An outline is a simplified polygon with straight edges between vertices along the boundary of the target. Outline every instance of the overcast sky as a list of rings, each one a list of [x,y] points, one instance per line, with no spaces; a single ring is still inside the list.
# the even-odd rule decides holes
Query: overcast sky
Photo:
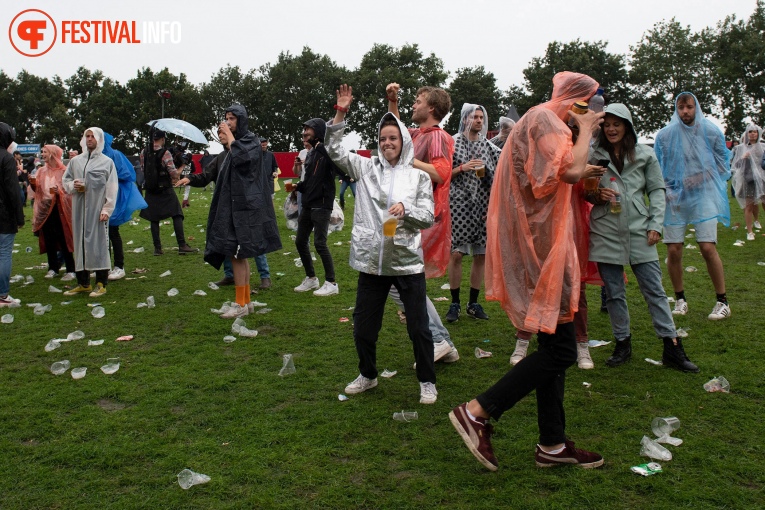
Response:
[[[353,70],[375,42],[397,46],[416,42],[425,54],[435,53],[452,73],[460,68],[482,65],[496,76],[498,87],[503,90],[514,84],[522,85],[522,71],[533,57],[542,56],[550,41],[607,41],[609,52],[627,53],[655,23],[673,18],[695,30],[714,25],[732,13],[746,20],[755,9],[756,0],[653,0],[614,2],[567,0],[512,1],[458,0],[387,0],[383,2],[340,0],[321,2],[302,0],[151,1],[141,0],[122,1],[40,0],[5,2],[0,13],[2,40],[0,48],[0,69],[13,76],[23,69],[37,75],[70,77],[80,65],[99,70],[124,84],[142,67],[167,68],[174,73],[185,73],[193,84],[204,82],[227,63],[248,70],[276,60],[281,50],[297,54],[306,46]],[[145,42],[147,35],[142,33],[143,22],[174,22],[174,31],[164,44],[61,44],[61,29],[56,42],[47,54],[33,58],[20,55],[9,42],[9,29],[14,18],[25,9],[45,10],[60,28],[63,20],[137,21],[137,37]],[[171,35],[176,36],[180,26],[180,43],[169,41]]]

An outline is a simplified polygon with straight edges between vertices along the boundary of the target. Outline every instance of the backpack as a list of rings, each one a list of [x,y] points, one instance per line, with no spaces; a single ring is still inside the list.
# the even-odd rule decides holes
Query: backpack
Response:
[[[156,151],[147,147],[144,151],[144,188],[150,192],[157,192],[172,187],[170,176],[168,170],[162,163],[162,159],[167,149],[163,148]],[[147,153],[151,156],[146,157]]]

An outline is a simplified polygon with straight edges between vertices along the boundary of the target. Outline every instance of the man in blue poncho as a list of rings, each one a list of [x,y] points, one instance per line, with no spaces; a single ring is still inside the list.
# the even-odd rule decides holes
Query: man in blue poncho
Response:
[[[114,137],[108,133],[104,133],[105,139],[103,154],[113,160],[117,169],[118,183],[118,193],[116,205],[109,222],[109,241],[111,242],[114,256],[114,268],[108,273],[108,280],[117,280],[125,277],[124,264],[124,253],[122,240],[119,231],[119,226],[130,220],[134,211],[148,207],[136,185],[136,173],[132,164],[123,153],[110,147]]]
[[[666,209],[663,234],[668,253],[668,271],[676,294],[675,315],[685,315],[689,308],[684,292],[682,259],[684,238],[687,225],[694,224],[695,236],[716,292],[716,303],[712,312],[707,316],[711,320],[720,320],[729,317],[731,313],[726,294],[723,264],[716,249],[718,220],[726,226],[730,225],[730,212],[726,184],[730,176],[729,158],[730,154],[726,147],[724,136],[720,129],[704,116],[696,97],[692,93],[684,92],[677,97],[675,112],[669,124],[657,134],[654,149],[662,170],[666,186]]]

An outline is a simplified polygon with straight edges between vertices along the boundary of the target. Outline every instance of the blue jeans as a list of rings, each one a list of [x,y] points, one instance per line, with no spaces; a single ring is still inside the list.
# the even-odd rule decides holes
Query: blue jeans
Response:
[[[426,304],[428,319],[428,325],[433,339],[433,343],[438,343],[445,340],[453,349],[455,346],[453,342],[452,342],[448,331],[443,324],[438,313],[429,297],[426,297]],[[403,302],[395,286],[391,286],[389,295],[390,297],[398,307],[406,313]]]
[[[254,257],[255,262],[261,279],[270,278],[270,269],[267,260],[266,256],[267,255],[264,254]],[[233,278],[233,269],[232,262],[230,257],[226,257],[223,264],[225,277],[229,278]]]
[[[355,199],[356,195],[356,183],[354,182],[341,181],[340,189],[339,194],[339,203],[342,209],[344,208],[345,202],[345,193],[346,189],[350,187],[350,188]]]
[[[666,294],[662,284],[662,274],[658,260],[639,264],[632,264],[631,266],[642,294],[648,306],[656,334],[661,338],[673,338],[677,337],[675,327]],[[618,340],[624,340],[630,333],[630,321],[626,298],[626,287],[623,274],[624,269],[622,265],[598,262],[598,269],[605,285],[607,299],[606,303],[614,337]]]
[[[14,234],[0,234],[0,296],[7,296],[9,292],[9,281],[12,269],[12,253],[15,236],[15,232]]]

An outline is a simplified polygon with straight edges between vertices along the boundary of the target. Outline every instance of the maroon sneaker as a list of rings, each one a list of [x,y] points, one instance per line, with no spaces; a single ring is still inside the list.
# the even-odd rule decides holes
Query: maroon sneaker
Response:
[[[535,455],[536,465],[539,467],[551,467],[561,465],[576,465],[583,468],[596,468],[602,466],[604,461],[601,455],[574,447],[574,442],[566,440],[564,451],[556,454],[545,453],[537,444]]]
[[[470,419],[467,413],[467,402],[456,407],[449,413],[449,417],[454,427],[460,435],[468,448],[478,461],[491,471],[497,471],[498,463],[494,455],[490,440],[493,430],[492,425],[486,420],[482,420],[484,423],[478,423]]]

